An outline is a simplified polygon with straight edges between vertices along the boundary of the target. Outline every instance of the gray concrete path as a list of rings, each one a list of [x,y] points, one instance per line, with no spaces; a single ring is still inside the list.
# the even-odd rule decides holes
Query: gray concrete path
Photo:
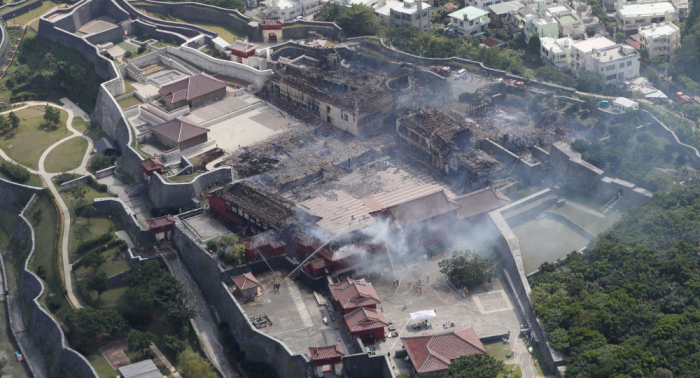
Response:
[[[203,296],[197,285],[191,277],[189,272],[186,267],[182,264],[179,259],[165,261],[173,274],[187,289],[196,293],[195,300],[198,313],[197,317],[193,321],[195,330],[202,342],[202,346],[208,358],[223,375],[226,378],[237,378],[241,376],[235,371],[228,360],[220,341],[222,339],[218,325],[206,300]]]

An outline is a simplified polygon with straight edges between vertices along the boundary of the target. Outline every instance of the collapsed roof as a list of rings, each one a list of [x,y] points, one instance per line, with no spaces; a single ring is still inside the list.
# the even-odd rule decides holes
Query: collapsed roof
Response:
[[[399,118],[400,125],[407,127],[430,141],[430,147],[442,155],[447,155],[449,152],[458,148],[464,148],[463,144],[469,141],[472,133],[470,124],[462,120],[457,119],[439,109],[431,108],[429,109],[422,109],[416,112],[410,113]]]

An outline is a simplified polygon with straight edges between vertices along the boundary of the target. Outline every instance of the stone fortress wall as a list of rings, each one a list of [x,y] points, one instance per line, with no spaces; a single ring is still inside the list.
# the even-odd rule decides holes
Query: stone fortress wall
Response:
[[[2,7],[18,6],[16,5],[25,4],[19,7],[1,15],[0,18],[4,21],[12,21],[12,19],[21,15],[27,13],[32,9],[40,8],[43,4],[43,0],[29,1],[31,0],[26,0],[15,3],[7,4]]]
[[[29,269],[29,265],[35,254],[35,235],[33,227],[25,216],[38,195],[45,189],[13,183],[0,179],[0,208],[20,211],[18,220],[13,231],[12,238],[25,241],[29,252],[24,264],[19,287],[19,295],[11,295],[12,300],[6,301],[11,332],[27,362],[33,376],[39,378],[63,375],[82,378],[98,378],[97,374],[88,361],[80,354],[66,345],[65,336],[60,326],[39,302],[45,291],[45,286],[39,277]],[[3,264],[3,279],[6,277]]]

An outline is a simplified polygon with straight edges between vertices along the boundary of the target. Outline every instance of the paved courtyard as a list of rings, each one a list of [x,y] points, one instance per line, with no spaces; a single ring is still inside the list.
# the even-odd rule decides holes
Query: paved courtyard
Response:
[[[221,222],[213,218],[206,212],[194,217],[188,218],[184,220],[191,229],[195,231],[201,240],[206,241],[222,235],[232,233]]]
[[[263,295],[254,301],[241,304],[247,316],[254,317],[267,315],[273,323],[271,327],[259,329],[263,332],[283,342],[293,353],[308,354],[308,347],[323,346],[337,343],[341,343],[345,351],[348,351],[348,346],[343,339],[336,323],[329,321],[327,326],[323,321],[324,317],[330,319],[326,307],[318,305],[312,291],[298,281],[284,280],[278,293],[269,289],[275,281],[275,277],[271,271],[263,275],[255,275],[263,287]],[[282,282],[281,274],[286,274],[286,272],[277,271],[276,282]]]

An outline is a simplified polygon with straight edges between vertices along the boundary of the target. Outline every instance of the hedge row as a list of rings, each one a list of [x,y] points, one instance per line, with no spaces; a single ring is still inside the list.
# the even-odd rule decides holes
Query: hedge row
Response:
[[[96,247],[101,244],[105,244],[109,242],[113,239],[113,235],[110,233],[105,233],[100,236],[95,238],[89,239],[80,243],[77,248],[77,253],[83,253],[88,251]]]

